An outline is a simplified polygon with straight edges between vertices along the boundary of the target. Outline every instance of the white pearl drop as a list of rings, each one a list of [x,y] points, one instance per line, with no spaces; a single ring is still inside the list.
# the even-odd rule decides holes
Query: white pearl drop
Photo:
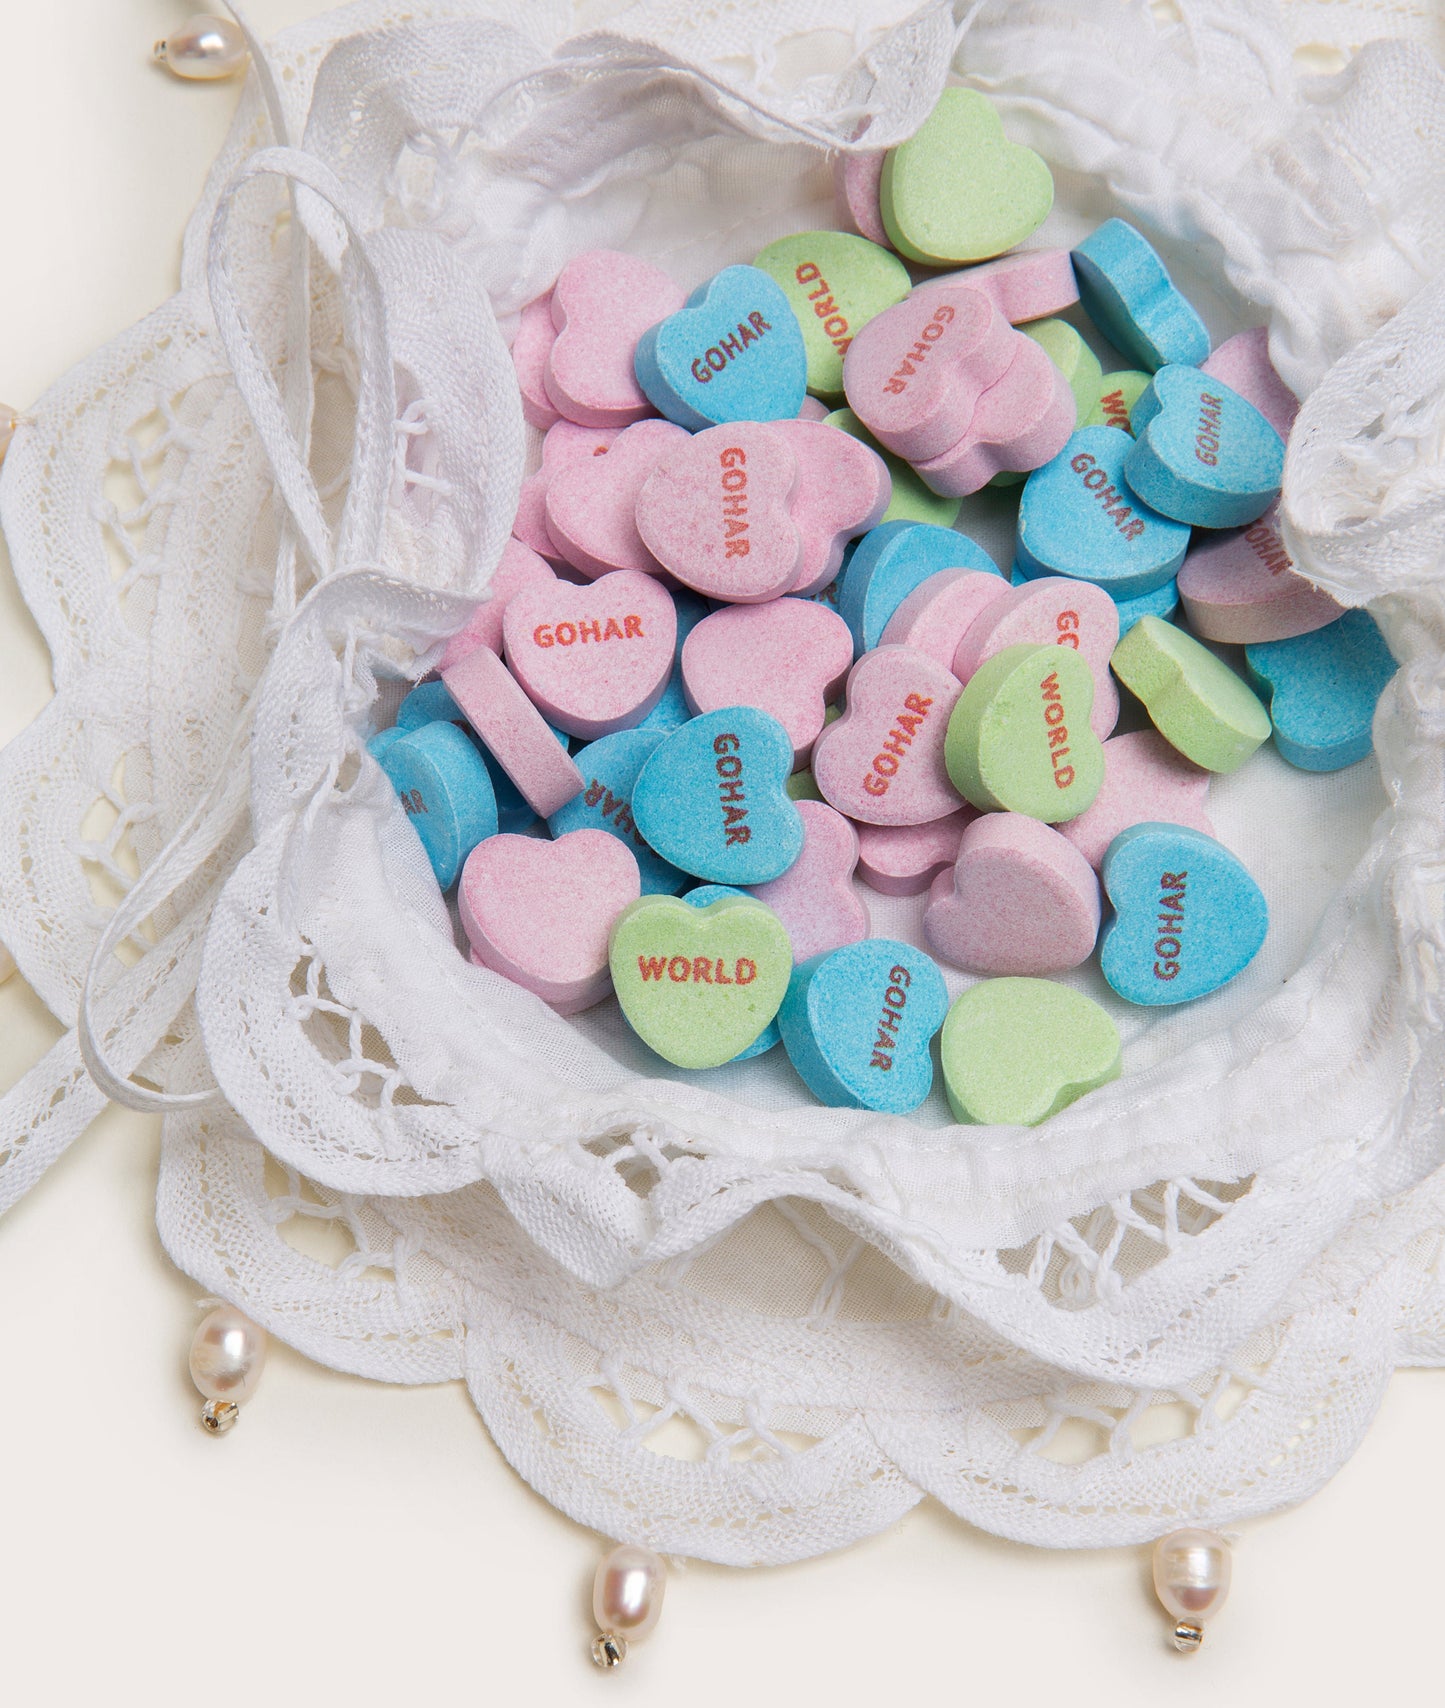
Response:
[[[208,1314],[197,1328],[189,1354],[190,1374],[197,1389],[206,1400],[227,1400],[240,1404],[250,1397],[259,1382],[266,1358],[266,1336],[262,1329],[234,1307],[224,1306]]]
[[[1232,1563],[1230,1547],[1218,1534],[1193,1528],[1176,1531],[1157,1540],[1153,1555],[1153,1578],[1157,1596],[1169,1614],[1179,1621],[1202,1626],[1224,1605],[1230,1586]]]
[[[666,1568],[661,1558],[649,1549],[622,1545],[609,1553],[599,1565],[594,1583],[593,1610],[599,1630],[633,1641],[644,1639],[655,1627],[661,1612],[666,1584]]]
[[[205,14],[192,17],[155,46],[155,57],[177,76],[192,80],[215,80],[230,77],[242,69],[248,59],[245,40],[237,24],[229,19]]]

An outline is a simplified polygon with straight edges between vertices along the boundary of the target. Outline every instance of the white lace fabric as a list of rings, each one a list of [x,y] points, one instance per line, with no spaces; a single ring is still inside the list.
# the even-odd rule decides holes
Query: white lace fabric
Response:
[[[405,1383],[463,1378],[507,1458],[549,1501],[610,1535],[738,1565],[807,1557],[883,1527],[926,1492],[986,1529],[1055,1547],[1127,1542],[1190,1520],[1217,1525],[1301,1499],[1349,1456],[1396,1365],[1442,1361],[1441,897],[1445,487],[1445,86],[1424,4],[1263,7],[1257,0],[994,0],[979,7],[898,4],[536,5],[518,27],[480,0],[397,8],[367,0],[289,33],[264,52],[189,233],[178,295],[50,390],[15,439],[0,482],[0,510],[21,588],[55,655],[56,700],[0,758],[14,811],[0,824],[0,936],[69,1033],[4,1100],[0,1209],[25,1191],[112,1095],[167,1110],[157,1218],[184,1270],[320,1362]],[[1313,779],[1265,757],[1216,789],[1210,809],[1271,896],[1272,944],[1245,978],[1187,1013],[1125,1017],[1127,1076],[1034,1131],[952,1127],[939,1101],[910,1121],[815,1107],[778,1062],[663,1078],[608,1010],[571,1022],[458,954],[454,924],[365,741],[486,585],[530,456],[501,327],[581,248],[617,243],[657,258],[688,286],[786,231],[832,222],[825,149],[909,135],[952,69],[994,95],[1012,133],[1050,158],[1061,194],[1044,236],[1064,241],[1117,210],[1152,234],[1218,333],[1268,317],[1278,367],[1307,400],[1287,460],[1285,526],[1301,566],[1345,602],[1371,604],[1403,665],[1376,722],[1378,765]],[[917,905],[870,897],[876,928],[910,934]]]

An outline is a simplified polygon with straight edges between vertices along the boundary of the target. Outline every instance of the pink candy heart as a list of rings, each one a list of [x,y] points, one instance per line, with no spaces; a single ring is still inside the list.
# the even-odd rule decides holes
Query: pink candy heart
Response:
[[[946,284],[961,283],[988,295],[1004,319],[1014,326],[1059,314],[1080,300],[1070,253],[1066,250],[1019,251],[919,286],[921,292]]]
[[[935,659],[909,648],[888,645],[863,655],[849,675],[845,714],[821,733],[813,749],[812,770],[819,791],[836,809],[861,822],[888,825],[920,824],[945,817],[964,804],[949,779],[944,760],[944,742],[949,718],[963,688]]]
[[[750,893],[776,913],[789,935],[795,964],[868,937],[871,924],[867,908],[854,889],[851,878],[858,861],[859,837],[853,826],[839,812],[819,801],[804,801],[797,804],[804,826],[804,848],[791,868],[779,878],[750,888]]]
[[[1191,549],[1178,575],[1178,588],[1192,631],[1203,639],[1236,644],[1248,644],[1292,638],[1326,626],[1343,614],[1343,607],[1296,572],[1279,530],[1277,504],[1251,526],[1236,533],[1203,535],[1203,543]]]
[[[556,546],[576,569],[593,578],[619,569],[657,575],[663,571],[641,539],[636,524],[637,496],[647,478],[667,452],[690,439],[685,429],[665,420],[643,420],[619,431],[606,455],[570,458],[549,477],[545,497],[547,530]]]
[[[955,863],[963,831],[978,815],[977,810],[966,805],[947,817],[916,826],[888,826],[862,825],[858,827],[859,850],[858,873],[865,883],[879,893],[900,896],[918,895],[927,890],[937,874]]]
[[[982,614],[1011,591],[1007,579],[984,571],[950,568],[935,573],[908,594],[884,628],[879,644],[908,646],[925,653],[951,670],[962,640]]]
[[[1204,810],[1211,774],[1187,760],[1153,730],[1118,735],[1104,742],[1105,779],[1094,802],[1084,813],[1058,827],[1059,833],[1097,870],[1115,837],[1135,824],[1151,822],[1173,823],[1212,836],[1216,833]]]
[[[860,235],[886,248],[892,247],[882,220],[879,205],[880,184],[887,151],[873,151],[841,153],[835,157],[834,168],[835,195],[840,224],[853,227]]]
[[[541,467],[522,482],[517,512],[512,529],[514,536],[539,555],[553,563],[566,562],[565,557],[551,537],[546,524],[546,495],[551,478],[562,470],[583,460],[606,455],[621,429],[593,429],[560,420],[546,432],[543,442]]]
[[[1078,408],[1067,380],[1038,342],[1018,333],[1014,359],[1004,376],[980,397],[966,434],[957,444],[936,457],[915,464],[917,474],[940,496],[961,497],[977,492],[999,473],[1024,472],[1043,466],[1061,451],[1075,429]]]
[[[1267,327],[1257,327],[1231,337],[1219,346],[1202,365],[1202,371],[1228,386],[1258,409],[1282,437],[1287,439],[1299,412],[1299,401],[1280,378],[1269,357]]]
[[[655,413],[633,372],[636,345],[643,332],[683,307],[687,296],[665,271],[640,257],[607,250],[591,250],[573,258],[558,277],[551,296],[551,314],[558,334],[546,358],[545,387],[552,405],[568,419],[589,427],[622,427]]]
[[[529,302],[522,310],[511,352],[521,394],[523,415],[530,424],[545,432],[561,418],[547,394],[544,377],[547,358],[556,336],[551,309],[551,292]]]
[[[844,683],[853,661],[853,638],[841,616],[821,602],[786,597],[765,604],[735,606],[710,614],[694,627],[683,644],[681,663],[685,693],[691,709],[698,714],[744,704],[769,713],[782,724],[794,748],[794,767],[803,765],[825,723],[827,706]]]
[[[871,448],[832,425],[803,420],[777,421],[768,424],[773,433],[782,439],[795,456],[799,470],[789,506],[791,518],[802,537],[802,553],[791,591],[805,598],[828,586],[837,576],[848,540],[879,524],[891,499],[892,482],[886,464]]]
[[[552,842],[520,835],[497,835],[478,844],[464,865],[458,892],[459,911],[475,960],[539,995],[560,1014],[573,1014],[600,1002],[611,990],[608,953],[610,931],[619,914],[641,896],[638,862],[622,842],[605,832],[579,829]]]
[[[519,540],[512,538],[506,544],[488,587],[488,596],[478,606],[466,626],[450,638],[438,664],[439,671],[450,668],[478,646],[483,646],[500,656],[502,648],[502,623],[506,606],[514,595],[528,586],[554,584],[556,576],[549,564]]]
[[[518,681],[495,653],[485,646],[477,646],[443,671],[441,680],[483,743],[538,816],[547,818],[583,790],[584,779]]]

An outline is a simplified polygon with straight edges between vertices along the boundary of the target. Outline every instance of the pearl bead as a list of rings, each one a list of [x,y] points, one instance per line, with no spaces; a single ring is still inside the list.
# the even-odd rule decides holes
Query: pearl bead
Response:
[[[1203,1626],[1223,1605],[1229,1592],[1232,1564],[1230,1547],[1218,1534],[1191,1528],[1178,1530],[1157,1540],[1153,1554],[1153,1577],[1156,1594],[1169,1614],[1184,1625]]]
[[[607,1555],[598,1567],[593,1589],[593,1612],[600,1631],[634,1641],[644,1639],[655,1626],[661,1613],[666,1583],[666,1568],[661,1558],[649,1549],[622,1545]]]
[[[240,1403],[251,1397],[259,1381],[266,1357],[266,1337],[264,1331],[234,1307],[224,1306],[208,1314],[197,1328],[190,1350],[189,1363],[191,1378],[204,1399]]]
[[[217,80],[232,76],[244,68],[247,58],[246,42],[238,25],[230,19],[203,14],[191,17],[165,39],[155,43],[154,57],[176,76],[191,80]]]

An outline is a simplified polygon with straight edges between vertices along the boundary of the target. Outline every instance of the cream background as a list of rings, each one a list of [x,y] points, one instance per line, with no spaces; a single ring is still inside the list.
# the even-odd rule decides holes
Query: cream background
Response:
[[[891,1533],[827,1561],[751,1574],[696,1566],[674,1577],[661,1630],[619,1676],[603,1679],[586,1662],[585,1602],[600,1543],[536,1499],[498,1457],[460,1386],[394,1390],[335,1375],[276,1348],[258,1397],[224,1443],[201,1434],[184,1366],[197,1292],[165,1259],[153,1230],[156,1124],[112,1111],[0,1227],[0,1699],[27,1708],[259,1698],[279,1707],[335,1700],[570,1704],[624,1698],[636,1707],[926,1702],[1330,1704],[1438,1695],[1445,1379],[1427,1372],[1399,1376],[1367,1444],[1336,1482],[1300,1512],[1250,1527],[1237,1548],[1234,1600],[1197,1659],[1169,1653],[1142,1554],[1039,1555],[975,1534],[927,1502]],[[181,85],[148,65],[148,44],[186,13],[172,0],[0,0],[0,395],[22,408],[77,359],[159,303],[174,287],[181,229],[229,119],[235,88]],[[17,733],[49,694],[48,660],[5,566],[0,569],[0,740]],[[0,1087],[12,1083],[58,1033],[38,1002],[17,979],[0,989]],[[249,11],[266,34],[324,8],[307,0],[254,0]]]

